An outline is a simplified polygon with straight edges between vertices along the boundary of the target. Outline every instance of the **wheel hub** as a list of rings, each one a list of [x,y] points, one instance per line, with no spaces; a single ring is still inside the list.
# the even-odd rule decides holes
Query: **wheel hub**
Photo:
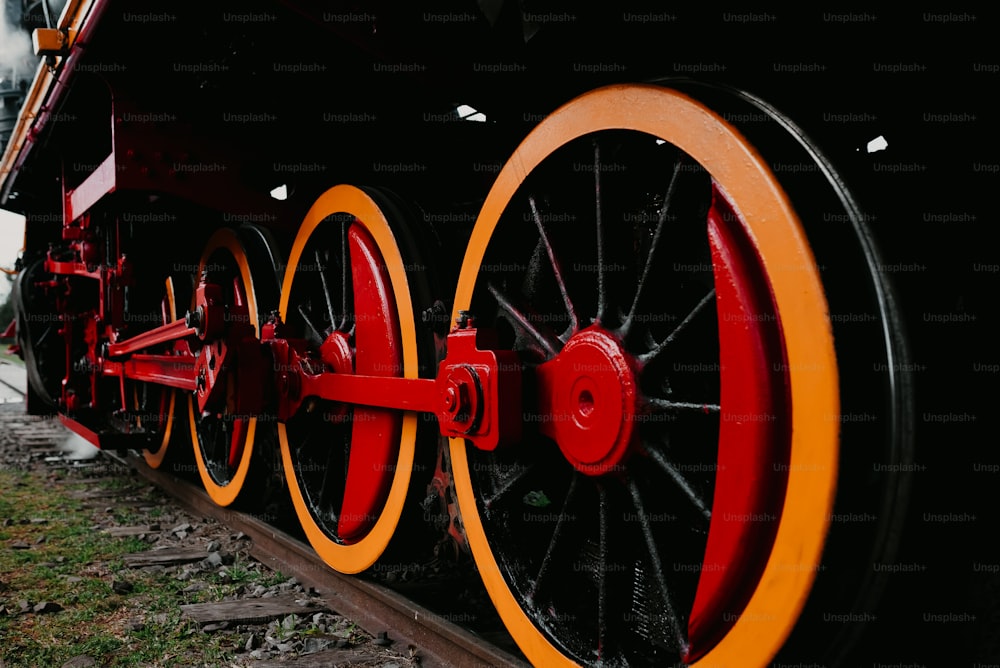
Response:
[[[324,341],[320,348],[320,356],[325,366],[336,373],[353,373],[354,369],[353,351],[347,334],[340,331],[333,331]]]
[[[556,441],[565,457],[578,470],[591,476],[604,475],[616,471],[630,449],[636,410],[637,386],[633,361],[621,346],[620,341],[609,332],[596,325],[587,328],[573,335],[556,357],[538,367],[541,432]]]

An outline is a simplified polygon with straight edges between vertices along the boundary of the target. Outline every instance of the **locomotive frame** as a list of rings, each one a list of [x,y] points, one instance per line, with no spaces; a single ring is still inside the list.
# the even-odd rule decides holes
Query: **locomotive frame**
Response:
[[[275,486],[287,492],[305,537],[331,567],[349,574],[368,570],[410,532],[437,549],[470,555],[500,616],[525,655],[536,665],[762,665],[803,656],[834,663],[872,651],[871,623],[886,604],[887,579],[870,565],[898,560],[916,463],[912,364],[902,315],[868,223],[871,192],[840,174],[855,158],[832,129],[819,145],[795,120],[827,90],[760,82],[761,95],[737,85],[754,77],[707,66],[662,78],[656,40],[668,35],[675,52],[705,54],[705,47],[668,19],[615,36],[605,28],[610,9],[572,15],[488,2],[470,12],[458,1],[426,13],[379,5],[363,11],[308,2],[257,3],[215,13],[154,3],[140,11],[110,0],[70,0],[56,26],[34,33],[40,64],[3,159],[1,198],[27,215],[26,252],[16,286],[17,342],[29,368],[29,412],[56,412],[64,424],[99,447],[142,451],[149,466],[169,470],[188,454],[210,498],[220,505],[251,505]],[[517,95],[526,84],[544,113],[526,113]],[[432,518],[430,535],[414,528],[414,506]],[[553,78],[554,62],[573,63],[575,77]]]

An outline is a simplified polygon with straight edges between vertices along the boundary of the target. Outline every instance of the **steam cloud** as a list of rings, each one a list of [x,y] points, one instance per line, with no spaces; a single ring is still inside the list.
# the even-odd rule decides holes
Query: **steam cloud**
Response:
[[[18,80],[30,78],[35,65],[35,58],[32,50],[30,38],[27,32],[14,25],[8,20],[7,11],[7,3],[0,1],[0,84],[9,82],[12,87],[16,85]]]
[[[68,460],[88,460],[97,456],[101,451],[86,440],[79,436],[71,433],[60,447],[60,450],[64,453],[63,457]]]

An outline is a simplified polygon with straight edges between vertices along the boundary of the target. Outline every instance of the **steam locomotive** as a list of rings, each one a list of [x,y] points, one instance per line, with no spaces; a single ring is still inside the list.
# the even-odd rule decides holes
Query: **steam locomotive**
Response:
[[[988,19],[948,13],[852,13],[800,7],[771,12],[447,0],[418,7],[295,0],[214,5],[69,0],[59,15],[45,2],[6,2],[13,29],[32,34],[34,76],[6,84],[7,107],[0,202],[26,216],[25,247],[14,290],[16,346],[27,364],[29,413],[51,413],[100,448],[138,451],[154,469],[193,471],[215,503],[243,508],[286,493],[302,532],[332,569],[360,574],[399,554],[450,554],[475,568],[512,639],[535,666],[924,665],[997,658],[997,578],[988,544],[994,455],[972,430],[985,404],[965,373],[990,368],[979,347],[988,269],[960,282],[979,259],[976,195],[991,166],[975,133],[994,113],[955,72],[986,76],[991,57],[977,37]],[[961,34],[970,51],[931,58],[912,46]]]

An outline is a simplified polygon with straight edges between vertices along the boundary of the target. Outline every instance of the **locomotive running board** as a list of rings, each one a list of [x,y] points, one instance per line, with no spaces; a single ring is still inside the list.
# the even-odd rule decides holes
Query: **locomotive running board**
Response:
[[[58,417],[62,424],[68,429],[101,450],[124,452],[128,450],[142,450],[150,446],[150,435],[145,433],[124,433],[112,431],[106,431],[96,432],[78,421],[59,412]]]

